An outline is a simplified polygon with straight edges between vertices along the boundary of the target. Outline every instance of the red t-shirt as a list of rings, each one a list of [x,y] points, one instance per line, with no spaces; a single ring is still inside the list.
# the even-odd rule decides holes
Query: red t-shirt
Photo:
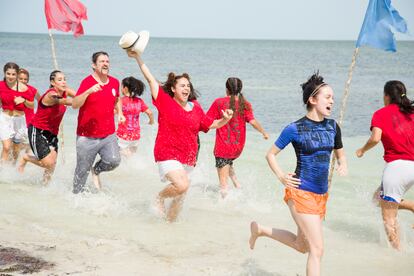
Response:
[[[103,138],[114,133],[115,132],[114,109],[116,101],[119,96],[119,81],[111,76],[108,76],[108,83],[103,86],[101,90],[88,96],[79,111],[78,118],[77,135],[94,138]],[[82,81],[76,95],[77,96],[82,94],[94,85],[98,83],[91,74]]]
[[[4,110],[14,110],[15,104],[14,102],[15,92],[14,90],[10,89],[5,81],[0,81],[0,96],[2,108]]]
[[[27,126],[29,126],[34,115],[34,108],[30,108],[26,106],[25,105],[23,110],[25,114],[25,117]],[[37,89],[35,87],[28,85],[27,85],[29,89],[30,93],[29,92],[29,97],[26,99],[29,101],[34,101],[36,93],[37,93]]]
[[[391,162],[398,159],[407,160],[414,160],[414,114],[405,114],[400,111],[398,105],[394,104],[391,104],[376,111],[372,117],[371,128],[376,127],[380,128],[382,132],[381,140],[384,148],[384,160],[387,162]]]
[[[142,99],[137,97],[121,97],[122,108],[122,112],[126,119],[127,120],[123,123],[118,124],[117,135],[119,138],[130,141],[136,140],[140,139],[140,131],[139,116],[141,112],[145,112],[148,108],[148,107]]]
[[[0,81],[0,97],[2,104],[2,108],[5,110],[10,110],[25,111],[26,107],[23,102],[17,105],[13,102],[15,98],[20,96],[29,101],[33,101],[36,90],[33,91],[34,87],[28,86],[27,90],[23,92],[19,92],[15,90],[11,89],[7,86],[6,82],[2,81]]]
[[[233,159],[239,157],[245,145],[246,133],[246,124],[255,118],[254,117],[251,105],[249,102],[245,101],[246,108],[243,113],[243,115],[235,112],[233,118],[224,126],[216,130],[216,136],[214,152],[215,157],[219,157],[229,159]],[[207,113],[208,116],[214,119],[218,119],[222,118],[222,110],[229,109],[230,103],[230,97],[222,97],[224,98],[219,98],[214,101]],[[238,101],[236,97],[235,104],[236,111],[238,107]]]
[[[66,110],[66,106],[62,104],[56,104],[52,106],[46,106],[41,102],[47,93],[56,92],[53,88],[48,90],[41,96],[36,113],[33,118],[31,124],[36,128],[49,131],[55,135],[58,135],[59,130],[59,126],[63,118],[64,114]],[[63,93],[63,98],[66,98],[66,93]]]
[[[183,164],[191,166],[195,166],[198,147],[197,138],[199,131],[207,132],[214,120],[206,115],[197,101],[190,102],[194,105],[192,111],[186,111],[170,96],[169,96],[160,85],[156,101],[153,98],[153,103],[158,110],[158,131],[155,143],[154,152],[155,161],[177,160]]]

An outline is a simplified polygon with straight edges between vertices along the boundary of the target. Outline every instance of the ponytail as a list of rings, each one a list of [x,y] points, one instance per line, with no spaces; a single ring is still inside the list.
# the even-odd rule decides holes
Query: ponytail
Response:
[[[242,91],[241,93],[243,85],[242,82],[239,78],[233,77],[231,77],[227,79],[226,84],[226,88],[230,96],[230,104],[229,108],[233,110],[233,112],[237,113],[243,116],[245,110],[248,110],[248,105],[245,103],[247,102],[243,96]],[[235,97],[238,96],[238,107],[236,111],[235,102]]]
[[[398,105],[401,112],[407,114],[413,114],[414,112],[414,106],[412,101],[408,98],[406,94],[407,92],[405,85],[400,81],[396,80],[392,80],[387,82],[384,86],[384,95],[388,96],[390,99],[390,103],[392,104],[396,104]]]

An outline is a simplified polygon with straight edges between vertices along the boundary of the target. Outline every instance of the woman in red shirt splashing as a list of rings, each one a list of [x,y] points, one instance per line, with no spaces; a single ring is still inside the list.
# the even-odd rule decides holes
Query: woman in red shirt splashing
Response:
[[[24,109],[27,107],[33,107],[33,100],[30,99],[32,93],[30,88],[24,84],[19,82],[17,77],[19,69],[18,65],[12,62],[9,62],[4,65],[4,81],[0,81],[0,100],[2,108],[2,112],[0,114],[0,138],[3,145],[1,162],[10,161],[10,153],[13,153],[13,160],[16,160],[20,150],[20,145],[27,137],[27,129],[24,114]]]
[[[226,84],[226,97],[216,99],[211,106],[207,115],[214,119],[218,119],[222,116],[220,110],[226,109],[230,109],[234,111],[234,116],[226,126],[216,130],[216,139],[214,151],[216,166],[220,184],[220,191],[223,198],[227,195],[227,183],[229,176],[236,188],[240,188],[233,166],[233,161],[240,156],[244,148],[246,136],[246,123],[251,124],[256,130],[262,134],[264,139],[268,139],[268,135],[264,130],[260,124],[254,117],[251,104],[245,99],[242,93],[242,81],[238,78],[232,77],[227,79]]]
[[[67,89],[65,76],[62,71],[56,70],[50,74],[50,89],[43,94],[39,100],[37,111],[32,120],[28,130],[30,146],[35,156],[25,154],[19,163],[19,171],[23,172],[27,162],[30,162],[38,166],[45,168],[43,180],[46,185],[50,180],[55,168],[57,158],[58,146],[58,138],[59,126],[66,110],[66,106],[70,106],[72,103],[72,99],[66,97],[69,96],[73,97],[75,93],[72,89]]]
[[[195,165],[198,149],[197,136],[200,131],[206,132],[210,129],[219,128],[226,124],[232,117],[233,113],[231,109],[222,110],[223,117],[218,120],[214,120],[206,116],[200,105],[196,100],[196,94],[188,74],[177,75],[169,72],[167,81],[162,85],[160,85],[143,62],[139,55],[131,50],[128,50],[128,55],[135,58],[145,78],[149,84],[153,102],[158,111],[158,120],[159,126],[154,151],[154,156],[159,168],[161,180],[171,182],[158,194],[157,201],[159,210],[164,214],[165,210],[164,199],[169,198],[173,199],[169,209],[166,213],[166,219],[173,222],[177,217],[182,205],[183,198],[190,185],[189,174]]]
[[[128,157],[135,153],[137,150],[138,142],[140,138],[140,127],[139,116],[141,112],[145,113],[149,119],[149,124],[152,125],[154,121],[152,112],[140,97],[143,93],[145,86],[143,82],[131,76],[123,79],[122,82],[122,88],[121,90],[124,97],[121,98],[122,111],[125,118],[125,122],[119,123],[117,131],[118,142],[123,156]]]
[[[395,81],[389,81],[385,84],[383,93],[384,107],[376,111],[372,117],[371,128],[372,134],[364,146],[356,151],[357,157],[362,157],[364,153],[372,148],[381,141],[384,148],[384,158],[386,165],[383,174],[381,185],[379,189],[380,197],[380,203],[384,225],[388,238],[393,248],[401,250],[400,241],[399,226],[397,218],[398,209],[406,209],[414,212],[414,202],[402,199],[404,195],[414,184],[414,107],[413,103],[406,95],[407,91],[405,86],[402,82],[394,80]]]

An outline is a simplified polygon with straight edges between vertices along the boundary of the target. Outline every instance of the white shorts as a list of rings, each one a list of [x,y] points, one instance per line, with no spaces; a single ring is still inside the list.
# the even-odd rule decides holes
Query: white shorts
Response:
[[[27,141],[27,128],[25,118],[24,116],[10,116],[4,112],[0,112],[0,139],[3,140],[12,139],[13,142],[17,144],[22,142]]]
[[[184,170],[186,171],[188,176],[190,175],[194,168],[194,167],[188,165],[184,165],[180,162],[176,160],[168,160],[164,161],[161,161],[157,162],[159,170],[159,174],[162,182],[167,182],[166,175],[170,172],[176,170]]]
[[[414,161],[404,160],[397,160],[387,163],[384,169],[381,187],[381,191],[380,195],[383,200],[400,203],[402,199],[404,194],[413,186],[414,182]]]
[[[118,140],[118,144],[121,150],[133,147],[137,147],[138,145],[139,140],[134,140],[130,141],[122,139],[118,137],[117,136]]]

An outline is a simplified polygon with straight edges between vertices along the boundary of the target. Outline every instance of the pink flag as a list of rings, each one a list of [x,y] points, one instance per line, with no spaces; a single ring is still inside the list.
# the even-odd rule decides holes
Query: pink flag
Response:
[[[86,8],[80,1],[76,0],[45,0],[45,10],[46,20],[48,25],[48,29],[54,29],[59,30],[64,32],[68,32],[72,31],[75,37],[77,37],[84,34],[83,28],[81,20],[87,20],[87,15]]]

